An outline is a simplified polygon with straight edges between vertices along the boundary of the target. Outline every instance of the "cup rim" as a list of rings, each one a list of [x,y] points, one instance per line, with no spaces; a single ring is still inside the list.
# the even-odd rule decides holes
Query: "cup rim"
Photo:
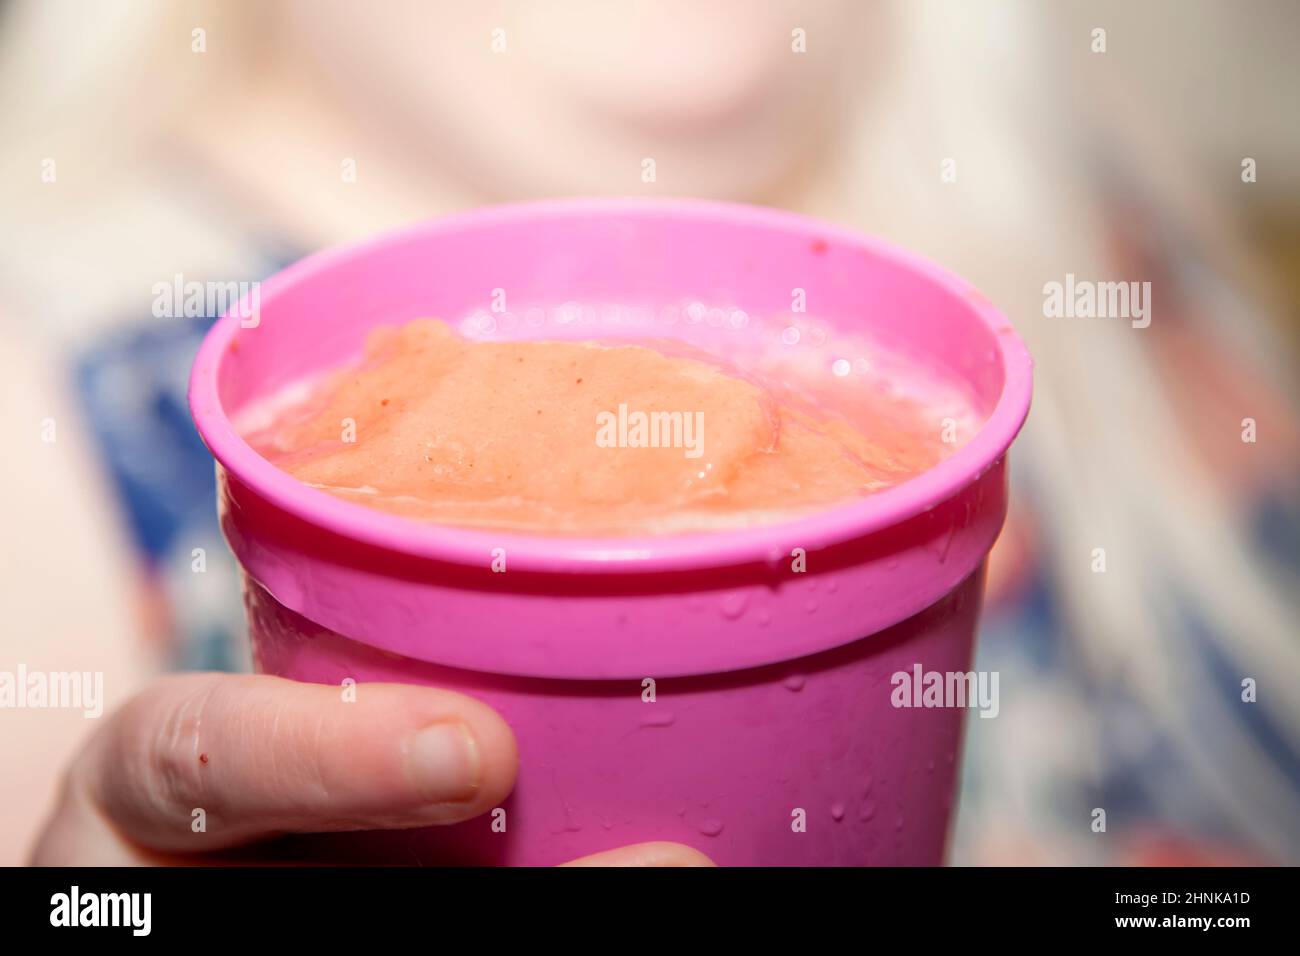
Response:
[[[1023,342],[1004,315],[971,284],[934,263],[883,240],[801,214],[765,207],[697,199],[585,198],[503,204],[440,217],[311,254],[259,284],[261,311],[287,288],[309,281],[344,261],[423,237],[500,223],[603,214],[618,217],[702,219],[788,231],[855,247],[913,272],[957,295],[993,335],[1004,367],[1004,383],[995,406],[977,433],[951,456],[917,476],[871,495],[789,519],[748,528],[701,531],[658,536],[578,537],[469,528],[419,522],[343,500],[303,484],[255,452],[235,430],[221,403],[218,386],[221,363],[240,327],[238,306],[221,316],[207,333],[194,360],[187,398],[199,434],[217,461],[242,484],[289,514],[344,537],[403,554],[471,566],[486,566],[497,548],[505,549],[511,570],[569,573],[668,572],[781,560],[796,546],[811,551],[869,535],[922,514],[976,481],[1003,456],[1028,416],[1032,385],[1032,361]]]

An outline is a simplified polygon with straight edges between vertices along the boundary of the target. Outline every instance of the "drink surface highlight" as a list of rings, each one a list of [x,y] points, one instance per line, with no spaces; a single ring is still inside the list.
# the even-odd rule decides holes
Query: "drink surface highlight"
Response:
[[[974,413],[940,386],[916,379],[901,389],[897,362],[886,373],[814,353],[736,350],[725,359],[677,339],[645,339],[635,341],[469,340],[435,319],[372,330],[359,363],[282,394],[242,418],[241,433],[260,454],[298,480],[347,500],[413,519],[450,525],[574,535],[659,534],[745,526],[792,517],[889,488],[935,465],[966,441],[977,426]]]

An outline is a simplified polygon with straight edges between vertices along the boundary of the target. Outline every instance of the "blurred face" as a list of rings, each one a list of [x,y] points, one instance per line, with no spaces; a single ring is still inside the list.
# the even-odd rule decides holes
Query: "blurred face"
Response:
[[[286,37],[322,69],[332,95],[393,132],[397,146],[491,195],[518,196],[571,193],[696,194],[758,198],[779,188],[825,147],[851,98],[862,95],[876,48],[877,14],[855,0],[762,0],[654,0],[597,0],[480,2],[400,0],[373,5],[365,15],[352,0],[290,0]],[[653,160],[654,186],[645,182]]]

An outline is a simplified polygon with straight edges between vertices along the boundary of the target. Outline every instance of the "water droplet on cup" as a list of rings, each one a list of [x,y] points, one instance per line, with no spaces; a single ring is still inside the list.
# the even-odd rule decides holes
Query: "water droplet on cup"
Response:
[[[699,831],[705,836],[714,837],[720,834],[723,829],[723,823],[719,820],[711,818],[702,822],[699,827]]]
[[[796,674],[792,674],[784,678],[783,685],[787,690],[794,692],[799,692],[805,687],[806,679],[803,675]]]
[[[836,803],[831,806],[830,811],[832,817],[836,822],[843,820],[845,813],[845,809],[842,803]]]
[[[748,604],[748,595],[744,592],[736,592],[726,596],[722,601],[720,607],[723,617],[730,620],[735,620],[742,616]]]
[[[936,547],[935,552],[941,564],[945,562],[949,554],[956,530],[956,525],[951,525],[941,542]]]
[[[664,711],[651,714],[641,719],[640,726],[644,728],[665,727],[672,726],[675,722],[675,715],[671,712]]]
[[[876,811],[876,807],[874,803],[867,801],[860,806],[858,816],[860,821],[867,822],[874,818]]]

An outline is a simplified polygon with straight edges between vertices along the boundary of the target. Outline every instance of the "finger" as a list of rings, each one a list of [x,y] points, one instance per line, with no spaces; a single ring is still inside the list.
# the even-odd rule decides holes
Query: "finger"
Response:
[[[426,826],[466,820],[498,805],[514,785],[518,754],[513,734],[500,716],[483,703],[453,692],[394,684],[360,684],[343,693],[339,687],[298,683],[273,677],[206,674],[168,678],[137,697],[107,723],[74,772],[74,782],[117,830],[144,847],[169,851],[198,851],[222,848],[281,833]]]
[[[606,851],[574,860],[561,865],[568,867],[711,867],[715,865],[706,855],[686,845],[668,842],[649,842]]]

